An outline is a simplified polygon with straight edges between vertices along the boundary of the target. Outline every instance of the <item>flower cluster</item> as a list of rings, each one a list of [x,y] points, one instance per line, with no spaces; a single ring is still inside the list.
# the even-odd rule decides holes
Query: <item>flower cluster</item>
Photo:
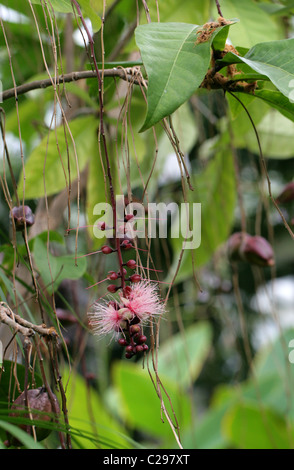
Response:
[[[126,347],[126,357],[129,358],[139,352],[147,351],[148,347],[146,344],[147,337],[143,335],[141,327],[154,318],[164,314],[164,305],[160,299],[158,292],[157,285],[147,280],[142,280],[138,283],[132,284],[125,289],[124,293],[120,292],[117,300],[112,298],[105,301],[94,303],[93,310],[89,315],[89,324],[95,334],[101,337],[112,333],[112,337],[118,337],[121,333],[121,338],[117,340],[119,344]]]
[[[95,335],[101,336],[112,334],[112,339],[115,337],[120,345],[125,347],[125,354],[126,358],[132,358],[135,354],[149,350],[146,343],[147,338],[143,333],[142,329],[144,325],[153,321],[154,317],[158,317],[164,313],[165,308],[163,303],[160,298],[157,284],[147,279],[143,279],[141,275],[136,272],[137,264],[134,259],[130,259],[124,263],[123,258],[123,254],[127,251],[135,249],[134,240],[127,236],[127,230],[128,223],[133,220],[134,215],[124,213],[124,220],[120,220],[120,230],[123,236],[121,237],[116,237],[116,227],[108,227],[104,222],[98,223],[97,227],[102,231],[109,230],[113,230],[113,236],[109,241],[109,245],[102,245],[100,252],[104,255],[111,255],[117,252],[119,268],[119,271],[109,271],[106,280],[111,282],[106,289],[113,295],[106,300],[94,303],[92,312],[88,313],[89,321],[89,325]],[[132,273],[128,274],[129,269]]]

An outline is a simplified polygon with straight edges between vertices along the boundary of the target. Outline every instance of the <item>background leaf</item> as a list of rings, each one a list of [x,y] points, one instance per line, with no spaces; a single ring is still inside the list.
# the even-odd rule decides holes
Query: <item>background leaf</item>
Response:
[[[184,334],[178,333],[161,345],[159,352],[158,360],[159,368],[158,366],[159,373],[175,381],[184,387],[188,387],[192,382],[196,380],[202,368],[211,346],[212,334],[209,324],[204,322],[193,325],[187,328]]]
[[[278,25],[271,16],[262,9],[260,7],[258,3],[251,0],[222,0],[221,5],[222,12],[225,18],[238,18],[240,21],[235,27],[230,29],[229,38],[234,46],[251,47],[259,42],[273,40],[277,40],[281,38],[281,32]]]
[[[121,414],[131,427],[143,431],[160,438],[172,438],[172,432],[166,419],[162,422],[159,415],[156,411],[161,409],[160,400],[150,379],[148,371],[140,366],[133,363],[117,362],[113,368],[113,379],[120,396],[122,409]],[[181,429],[189,424],[191,416],[190,404],[188,398],[181,392],[177,382],[160,375],[161,379],[174,407]],[[169,412],[171,411],[167,398],[163,393],[165,405]],[[149,410],[153,410],[152,414]]]
[[[76,266],[75,261],[75,255],[54,256],[49,252],[48,254],[46,244],[42,242],[39,238],[36,238],[34,242],[34,247],[33,252],[34,260],[42,278],[44,283],[49,291],[55,290],[64,279],[78,279],[83,276],[86,270],[87,264],[86,258],[79,258]]]
[[[242,449],[287,449],[291,448],[291,441],[286,422],[282,417],[269,410],[260,409],[257,404],[245,403],[237,405],[228,411],[224,419],[224,430],[236,447]],[[293,439],[293,428],[290,432]]]
[[[51,130],[49,137],[44,137],[38,146],[36,146],[25,163],[25,198],[30,199],[41,197],[47,194],[47,196],[57,193],[66,188],[70,180],[72,181],[76,178],[78,173],[73,144],[68,131],[66,132],[67,136],[65,140],[65,131],[63,125],[55,130]],[[95,133],[97,125],[96,120],[92,117],[85,117],[73,120],[69,125],[73,137],[78,158],[79,172],[83,171],[93,150],[97,145],[97,137]],[[21,174],[19,179],[18,190],[20,196],[22,196],[23,188],[23,174]],[[68,169],[68,157],[70,165],[70,175]],[[42,174],[45,174],[45,187],[43,178]]]

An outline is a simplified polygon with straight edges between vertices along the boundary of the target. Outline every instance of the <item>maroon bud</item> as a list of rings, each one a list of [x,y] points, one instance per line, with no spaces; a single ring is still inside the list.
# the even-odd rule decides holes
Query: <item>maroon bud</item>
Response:
[[[121,248],[125,249],[123,250],[128,250],[132,248],[133,248],[133,246],[129,241],[127,238],[125,241],[124,239],[122,243],[121,244]]]
[[[133,283],[137,283],[141,281],[142,279],[140,275],[138,274],[132,274],[134,275],[130,276],[130,281]]]
[[[146,342],[147,341],[147,337],[145,335],[141,335],[138,339],[138,343],[142,344]]]
[[[136,348],[136,352],[143,352],[144,350],[144,349],[143,345],[137,345]]]
[[[131,269],[135,269],[137,265],[135,260],[131,259],[132,260],[129,260],[126,264],[127,267]]]
[[[108,286],[107,289],[110,293],[116,293],[119,288],[119,287],[113,284],[112,284]]]
[[[294,200],[294,181],[285,185],[283,189],[277,198],[276,197],[276,202],[282,204],[290,202]]]
[[[238,232],[232,235],[229,239],[228,244],[228,253],[230,260],[235,261],[245,261],[251,264],[262,266],[274,266],[274,254],[271,246],[266,239],[260,236],[252,236],[246,233]]]
[[[101,231],[105,231],[106,230],[106,226],[105,222],[100,221],[100,222],[97,223],[97,228],[101,230]]]
[[[133,325],[131,325],[130,328],[130,334],[132,335],[140,333],[141,329],[139,325],[137,324]]]
[[[114,251],[110,246],[104,245],[101,249],[102,253],[107,254],[109,254],[113,252]]]
[[[133,354],[131,353],[126,353],[125,356],[128,360],[129,359],[133,357]]]
[[[262,266],[272,266],[275,264],[274,259],[274,254],[271,246],[266,239],[260,236],[253,236],[248,239],[246,243],[241,245],[240,250],[241,257],[248,262],[255,265]]]
[[[117,280],[118,278],[118,274],[116,272],[112,271],[111,270],[108,274],[108,279],[113,280]]]
[[[129,353],[133,353],[133,346],[132,345],[128,345],[127,347],[126,345],[126,352]]]
[[[35,223],[35,218],[33,213],[29,206],[17,206],[12,209],[12,211],[11,215],[14,220],[16,228],[17,231],[21,231],[24,230],[25,226],[31,226]]]
[[[126,286],[124,289],[124,296],[127,297],[128,297],[128,295],[132,292],[132,288],[130,286]]]
[[[143,347],[144,351],[148,351],[149,349],[148,345],[144,344]]]
[[[118,344],[122,346],[126,346],[127,345],[127,341],[123,338],[121,338],[118,340]]]
[[[59,308],[56,309],[56,314],[59,321],[65,326],[67,326],[71,324],[77,323],[77,319],[70,311]]]

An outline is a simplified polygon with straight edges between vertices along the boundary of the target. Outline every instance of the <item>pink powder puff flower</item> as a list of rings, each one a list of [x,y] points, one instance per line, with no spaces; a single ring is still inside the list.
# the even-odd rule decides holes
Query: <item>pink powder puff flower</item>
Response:
[[[120,294],[120,299],[126,309],[135,317],[135,316],[142,322],[147,320],[154,316],[158,316],[164,313],[164,305],[159,296],[157,286],[148,281],[142,281],[131,286],[131,289],[126,298]]]
[[[123,307],[121,308],[115,308],[115,302],[109,301],[94,304],[93,312],[88,314],[89,320],[89,325],[92,329],[94,334],[99,336],[103,336],[107,335],[111,333],[115,334],[121,332],[126,328],[127,324],[127,320],[130,320],[132,316],[128,310],[121,305],[117,305],[117,307]]]

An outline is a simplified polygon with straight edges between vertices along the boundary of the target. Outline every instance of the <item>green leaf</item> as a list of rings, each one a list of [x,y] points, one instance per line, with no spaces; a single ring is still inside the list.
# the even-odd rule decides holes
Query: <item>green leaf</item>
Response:
[[[293,143],[294,123],[285,117],[274,109],[271,109],[256,126],[260,141],[263,153],[266,158],[283,159],[288,159],[294,156]],[[250,129],[242,135],[239,130],[235,142],[236,146],[240,148],[246,148],[259,156],[259,148],[254,130]],[[282,141],[284,145],[280,145]],[[236,129],[239,129],[235,126]]]
[[[78,279],[82,277],[86,270],[87,264],[86,258],[79,258],[76,266],[75,261],[75,256],[73,255],[54,256],[49,252],[48,254],[46,244],[42,242],[40,238],[36,238],[34,242],[33,254],[34,260],[46,287],[49,292],[56,289],[61,282],[65,279]]]
[[[239,56],[230,52],[221,60],[217,62],[220,64],[239,63],[243,62],[260,74],[267,76],[270,80],[277,88],[281,93],[291,100],[294,98],[294,59],[292,52],[294,45],[294,39],[283,39],[285,40],[274,41],[257,44],[249,50],[245,56]]]
[[[65,139],[65,131],[63,125],[55,130],[51,130],[49,137],[44,137],[40,143],[31,153],[25,164],[25,198],[30,199],[42,197],[46,194],[47,196],[55,194],[66,188],[70,180],[72,181],[76,178],[78,173],[73,143],[70,135],[67,129]],[[93,117],[78,118],[69,123],[70,130],[75,143],[75,146],[78,159],[79,171],[83,171],[93,150],[97,145],[97,137],[95,132],[97,127],[97,120]],[[21,198],[23,190],[23,173],[19,177],[18,192]],[[68,158],[70,166],[70,175],[68,169]],[[44,185],[44,173],[45,175],[45,188]]]
[[[19,427],[7,422],[0,420],[0,428],[1,428],[8,432],[24,445],[26,449],[44,449],[44,447],[39,443],[34,440],[34,438],[27,433],[21,429]]]
[[[281,33],[278,25],[271,16],[262,10],[257,3],[252,0],[221,0],[221,6],[222,12],[225,18],[237,18],[241,21],[234,28],[230,29],[229,38],[234,46],[251,47],[260,42],[272,40],[277,40],[281,38]]]
[[[191,22],[199,24],[202,24],[206,22],[210,15],[210,7],[209,3],[202,0],[183,0],[180,2],[177,0],[168,0],[170,1],[161,2],[159,6],[160,21],[163,23],[172,22],[184,23]],[[148,3],[149,10],[151,19],[154,23],[158,21],[157,2],[153,0]],[[145,12],[143,12],[142,21],[144,17],[146,18]]]
[[[92,24],[93,31],[96,32],[100,30],[101,26],[101,19],[97,12],[97,0],[79,0],[79,4],[82,10],[83,16],[90,19]],[[56,12],[67,13],[73,13],[74,6],[70,0],[50,0],[50,4]],[[40,0],[32,0],[32,3],[39,4],[40,6]]]
[[[253,95],[264,101],[272,107],[278,110],[284,116],[294,122],[294,104],[280,92],[276,91],[263,89],[261,90],[256,89]]]
[[[198,323],[185,330],[183,334],[179,333],[164,342],[159,349],[158,362],[158,372],[180,384],[181,386],[186,387],[196,380],[202,368],[211,346],[212,332],[209,323]]]
[[[73,9],[71,2],[71,0],[50,0],[50,4],[51,4],[53,9],[58,12],[67,13],[72,13]],[[33,4],[37,4],[40,5],[41,1],[42,0],[31,0]]]
[[[189,429],[183,433],[183,442],[184,448],[195,449],[222,449],[228,447],[229,441],[222,431],[221,426],[222,421],[228,408],[227,404],[221,406],[209,408],[204,415],[200,419],[195,421],[192,431]]]
[[[94,33],[100,30],[102,22],[100,17],[97,13],[98,9],[97,0],[79,0],[80,8],[81,6],[82,10],[84,16],[89,18],[92,24],[92,28]]]
[[[182,104],[189,99],[202,82],[209,67],[211,56],[210,45],[220,28],[205,42],[196,44],[197,32],[200,26],[183,23],[150,23],[136,27],[135,35],[137,44],[141,51],[142,58],[148,77],[148,105],[147,114],[141,132],[151,127],[165,117],[171,114]]]
[[[131,427],[148,433],[152,436],[163,438],[172,438],[172,432],[167,420],[162,421],[162,416],[161,403],[150,377],[149,372],[137,364],[124,362],[116,362],[113,368],[113,377],[115,385],[121,398],[122,407],[121,412],[123,417]],[[170,398],[179,422],[181,430],[190,423],[191,415],[191,409],[189,401],[186,395],[181,393],[177,382],[169,379],[160,374],[158,374]],[[162,392],[165,405],[169,413],[172,413],[168,400],[163,391]]]
[[[223,429],[225,433],[236,447],[242,449],[287,449],[291,448],[291,434],[293,439],[293,429],[288,430],[285,419],[276,413],[250,402],[243,402],[245,403],[235,405],[229,410],[224,418]]]

